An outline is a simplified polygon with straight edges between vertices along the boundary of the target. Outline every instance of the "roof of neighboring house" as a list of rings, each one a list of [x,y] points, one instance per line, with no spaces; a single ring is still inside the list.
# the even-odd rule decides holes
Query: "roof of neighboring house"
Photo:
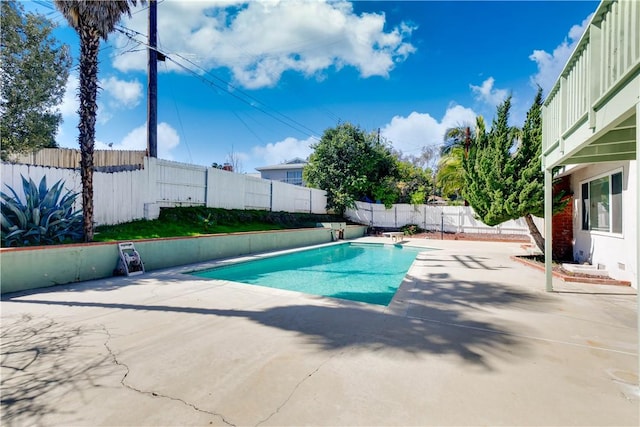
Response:
[[[280,164],[268,166],[258,167],[254,168],[259,171],[283,170],[290,170],[301,169],[308,164],[304,159],[296,158],[289,161]]]

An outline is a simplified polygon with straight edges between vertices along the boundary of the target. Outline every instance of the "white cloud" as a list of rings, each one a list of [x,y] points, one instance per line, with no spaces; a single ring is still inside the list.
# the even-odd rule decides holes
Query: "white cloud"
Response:
[[[416,155],[420,153],[422,147],[430,145],[438,145],[442,144],[445,131],[449,128],[466,124],[474,124],[477,114],[471,109],[457,105],[453,105],[448,108],[443,118],[439,121],[427,113],[423,113],[413,112],[407,117],[396,116],[392,118],[391,122],[381,129],[381,134],[387,139],[392,142],[394,148],[401,151],[405,154],[411,154]]]
[[[64,119],[72,117],[77,117],[78,113],[77,113],[79,105],[78,95],[79,81],[79,77],[75,74],[69,74],[68,79],[66,85],[65,93],[61,103],[58,108]]]
[[[494,87],[495,81],[493,77],[489,77],[480,85],[482,86],[469,85],[473,92],[476,100],[486,103],[494,107],[498,105],[504,101],[508,95],[508,91],[505,89],[499,89]]]
[[[97,106],[97,115],[96,119],[98,124],[105,124],[111,120],[114,116],[114,110],[125,108],[132,108],[138,105],[143,95],[142,88],[142,84],[135,80],[129,81],[121,80],[113,76],[99,82],[103,90],[98,93]],[[64,120],[78,121],[79,97],[78,99],[79,85],[79,79],[77,74],[70,74],[67,81],[65,92],[61,103],[58,108]]]
[[[104,103],[99,100],[96,102],[97,106],[97,115],[96,119],[97,123],[103,125],[109,122],[113,117],[113,113],[106,108]]]
[[[102,141],[96,141],[95,149],[134,150],[146,150],[147,146],[147,127],[146,123],[129,132],[119,143],[114,143],[110,146]],[[165,159],[172,160],[173,158],[171,151],[180,144],[180,138],[175,129],[165,122],[158,123],[157,129],[158,157]]]
[[[180,62],[179,54],[206,69],[225,67],[230,69],[237,83],[248,88],[270,87],[276,84],[285,71],[295,71],[307,76],[322,77],[322,73],[332,68],[338,69],[348,66],[358,69],[362,77],[387,76],[397,62],[404,61],[416,48],[407,41],[415,28],[403,23],[396,27],[385,31],[386,15],[369,13],[359,15],[355,14],[351,3],[343,0],[271,0],[243,2],[166,2],[159,5],[158,24],[159,48]],[[146,70],[146,51],[120,54],[113,59],[113,66],[122,71]],[[148,32],[144,14],[137,14],[124,25],[142,33]],[[131,43],[123,34],[117,34],[113,42],[121,48]],[[167,60],[167,68],[178,70],[176,65]],[[195,68],[183,61],[190,68]]]
[[[537,63],[538,71],[535,75],[531,77],[531,82],[542,87],[545,93],[548,93],[559,76],[570,55],[571,55],[582,35],[586,29],[591,19],[592,14],[583,20],[581,24],[572,26],[568,33],[567,38],[550,53],[543,50],[534,50],[529,58]]]
[[[256,146],[252,148],[250,156],[244,157],[248,161],[253,160],[251,164],[256,164],[261,166],[265,166],[279,164],[297,157],[305,159],[314,151],[309,146],[318,140],[311,138],[304,140],[299,140],[293,137],[289,137],[281,141],[274,143],[270,143],[265,146]]]
[[[142,85],[136,78],[130,81],[122,80],[112,76],[100,81],[100,85],[105,93],[110,97],[110,105],[116,107],[132,108],[138,105],[143,95]]]

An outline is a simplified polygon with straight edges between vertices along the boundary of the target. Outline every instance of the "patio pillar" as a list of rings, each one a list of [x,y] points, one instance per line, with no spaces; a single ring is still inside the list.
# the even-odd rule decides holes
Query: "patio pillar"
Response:
[[[545,274],[546,292],[553,292],[552,277],[552,231],[553,209],[553,184],[552,169],[546,167],[546,160],[543,156],[544,180],[544,204],[545,246],[544,250],[545,254]]]
[[[637,166],[640,162],[640,91],[639,91],[635,114],[636,114],[636,157],[636,210],[636,269],[634,278],[636,290],[637,317],[638,329],[640,332],[640,282],[639,278],[640,274],[638,270],[640,267],[640,213],[640,187],[640,171]],[[638,340],[638,385],[640,388],[640,340]]]

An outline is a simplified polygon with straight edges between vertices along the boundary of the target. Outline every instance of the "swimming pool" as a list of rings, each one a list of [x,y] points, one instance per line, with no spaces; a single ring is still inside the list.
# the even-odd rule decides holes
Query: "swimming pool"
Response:
[[[295,252],[289,254],[240,263],[192,273],[197,276],[212,279],[226,280],[248,284],[296,291],[312,294],[382,305],[389,304],[418,253],[430,249],[391,245],[356,243],[345,243],[334,245]]]

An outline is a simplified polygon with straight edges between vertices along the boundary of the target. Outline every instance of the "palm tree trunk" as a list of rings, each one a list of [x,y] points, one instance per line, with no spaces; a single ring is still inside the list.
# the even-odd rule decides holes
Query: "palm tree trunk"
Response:
[[[545,250],[545,238],[541,234],[536,225],[531,214],[526,214],[524,217],[528,227],[531,235],[534,241],[542,253],[544,254]]]
[[[79,113],[80,119],[78,127],[79,131],[79,142],[81,153],[81,161],[80,165],[82,184],[83,220],[84,241],[89,242],[93,240],[94,233],[93,226],[93,175],[94,163],[93,159],[95,135],[95,126],[97,109],[98,69],[98,56],[100,37],[97,30],[90,28],[84,28],[79,31],[81,52],[79,64],[80,76],[79,101],[80,99]]]

